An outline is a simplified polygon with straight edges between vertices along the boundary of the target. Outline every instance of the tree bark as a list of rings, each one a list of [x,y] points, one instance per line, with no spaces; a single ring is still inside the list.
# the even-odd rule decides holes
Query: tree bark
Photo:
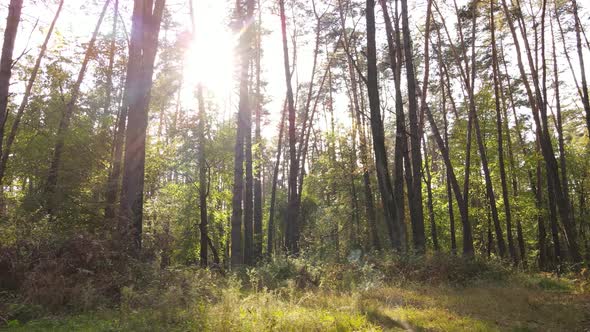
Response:
[[[384,129],[381,116],[379,95],[378,76],[376,60],[375,21],[374,9],[375,5],[375,0],[366,0],[367,49],[367,87],[369,100],[371,129],[373,137],[373,145],[378,182],[384,211],[384,218],[388,227],[393,248],[397,250],[402,250],[402,242],[400,222],[397,215],[395,199],[390,177],[385,146]]]
[[[286,248],[289,254],[297,255],[299,252],[299,225],[298,192],[298,184],[297,180],[299,169],[296,147],[296,114],[291,79],[288,51],[286,25],[286,20],[284,4],[284,0],[279,0],[281,26],[283,49],[285,79],[287,88],[287,102],[289,129],[288,127],[289,147],[289,155],[290,159],[289,166],[288,191],[288,205],[286,219]]]
[[[287,100],[286,99],[283,107],[281,119],[279,126],[279,131],[277,149],[276,159],[274,168],[272,181],[271,188],[271,193],[269,213],[269,220],[267,228],[267,253],[268,258],[272,257],[273,252],[274,240],[274,221],[275,211],[276,193],[278,178],[279,169],[281,160],[281,155],[284,126],[285,120],[285,116],[287,112]]]
[[[494,96],[496,116],[497,141],[498,159],[498,165],[500,172],[502,191],[506,223],[506,231],[507,235],[509,252],[515,264],[518,264],[518,256],[517,256],[514,244],[512,230],[512,221],[506,173],[505,166],[503,146],[503,133],[502,115],[500,99],[500,85],[498,77],[498,66],[495,33],[494,4],[494,0],[490,0],[490,24],[491,38],[493,83],[494,87]],[[494,201],[491,203],[495,205]]]
[[[233,268],[247,262],[250,257],[250,252],[245,253],[242,249],[242,224],[246,224],[249,220],[243,219],[248,213],[250,225],[249,229],[251,232],[252,214],[252,201],[249,205],[244,201],[244,209],[250,211],[246,213],[242,208],[244,185],[244,169],[245,143],[248,130],[251,130],[251,115],[248,86],[249,74],[251,38],[251,25],[249,24],[253,14],[254,6],[253,0],[247,0],[246,7],[245,17],[241,17],[244,13],[240,3],[236,1],[236,13],[240,17],[242,30],[239,43],[240,67],[240,79],[238,120],[236,138],[234,168],[234,182],[232,204],[231,229],[231,264]],[[251,249],[251,242],[245,241],[250,247],[247,248]],[[250,199],[252,199],[250,190]]]
[[[263,151],[261,133],[262,101],[261,80],[261,62],[262,48],[261,50],[262,26],[260,0],[258,0],[258,20],[256,40],[256,95],[255,128],[255,136],[256,152],[255,157],[256,163],[254,166],[254,240],[253,247],[255,261],[259,260],[262,256],[262,222],[263,214],[262,210],[263,206],[262,191],[262,173],[261,171],[263,159]]]
[[[120,227],[125,241],[131,240],[131,253],[137,256],[141,250],[142,236],[145,163],[145,153],[148,119],[148,111],[153,81],[152,80],[155,59],[158,47],[158,39],[162,17],[166,0],[156,0],[152,7],[140,0],[135,0],[132,19],[132,27],[128,67],[128,89],[125,103],[128,107],[126,135],[124,149],[124,166],[122,176],[122,191],[120,201]]]
[[[401,0],[402,14],[402,30],[406,69],[406,74],[408,89],[408,109],[410,133],[411,158],[412,164],[411,170],[412,174],[411,189],[408,186],[408,191],[412,193],[410,208],[410,214],[412,226],[412,232],[414,248],[419,252],[424,252],[425,248],[425,240],[422,191],[422,176],[421,133],[418,112],[416,81],[414,70],[412,48],[408,15],[407,0]],[[426,35],[425,44],[428,45],[428,41],[430,10],[430,0],[427,11]],[[428,69],[425,73],[427,79]],[[427,59],[427,52],[424,59]],[[406,172],[411,171],[406,168]],[[428,85],[424,82],[425,87]]]
[[[389,61],[394,74],[395,100],[396,128],[396,137],[394,151],[394,166],[393,185],[394,195],[396,199],[396,213],[401,225],[405,222],[405,213],[404,190],[403,182],[404,180],[404,157],[408,152],[404,110],[403,109],[403,102],[401,90],[401,68],[403,59],[402,54],[401,40],[397,18],[396,20],[396,29],[394,29],[392,23],[386,1],[380,0],[385,23],[388,48]],[[400,231],[400,240],[403,246],[406,242],[405,233],[402,228]],[[410,178],[408,193],[411,189],[411,172],[409,172]],[[410,169],[409,159],[405,158],[408,163]]]
[[[23,0],[10,0],[8,7],[8,13],[6,27],[4,31],[4,37],[1,56],[0,59],[0,155],[2,155],[3,142],[5,125],[8,114],[8,104],[10,81],[12,75],[13,59],[13,55],[14,47],[20,21]]]

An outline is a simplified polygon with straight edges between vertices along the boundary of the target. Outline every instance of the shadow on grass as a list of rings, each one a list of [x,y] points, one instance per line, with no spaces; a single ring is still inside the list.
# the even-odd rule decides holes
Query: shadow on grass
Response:
[[[379,311],[378,309],[370,307],[364,307],[361,311],[371,323],[378,325],[385,329],[391,329],[396,328],[405,330],[410,331],[414,331],[415,329],[411,327],[408,323],[402,321],[398,321],[393,319],[389,316]]]

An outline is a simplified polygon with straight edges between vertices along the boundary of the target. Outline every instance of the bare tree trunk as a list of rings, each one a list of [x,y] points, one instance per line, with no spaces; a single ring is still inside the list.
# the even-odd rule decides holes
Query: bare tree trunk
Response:
[[[412,188],[408,187],[408,191],[412,193],[410,208],[410,213],[412,224],[412,230],[413,242],[415,249],[419,252],[424,252],[425,248],[425,241],[422,190],[422,176],[421,133],[418,112],[416,81],[414,70],[412,48],[408,16],[407,0],[401,0],[402,14],[402,25],[406,70],[408,89],[409,118],[412,170]],[[425,44],[428,45],[428,40],[430,12],[430,6],[431,2],[430,0],[427,11],[426,40]],[[428,69],[425,73],[427,79]],[[411,171],[406,168],[406,172]],[[426,52],[425,59],[428,56]],[[427,86],[426,82],[423,83]]]
[[[206,142],[205,137],[205,129],[206,113],[203,95],[203,87],[201,83],[197,87],[197,94],[199,114],[198,133],[199,142],[198,151],[199,175],[199,197],[200,219],[199,230],[200,228],[200,263],[201,267],[206,267],[208,264],[208,252],[207,247],[209,235],[208,234],[208,223],[207,200],[209,184],[207,178],[207,169],[205,153],[204,151]]]
[[[14,46],[19,26],[23,1],[21,0],[10,0],[8,7],[8,14],[6,26],[4,33],[4,37],[0,62],[0,155],[2,155],[3,142],[5,125],[8,114],[8,103],[10,82],[13,64],[13,56]],[[2,186],[0,184],[0,196],[1,194]]]
[[[262,210],[263,206],[262,191],[262,176],[261,171],[263,159],[263,151],[261,133],[262,100],[261,83],[261,55],[262,51],[261,46],[262,30],[262,25],[260,0],[258,0],[258,22],[256,40],[256,92],[255,131],[255,136],[256,152],[255,156],[256,162],[254,170],[254,240],[253,247],[255,261],[259,260],[262,256],[262,222],[263,214]]]
[[[105,197],[106,202],[105,207],[105,217],[108,221],[116,216],[116,204],[118,193],[121,168],[122,151],[125,122],[127,113],[125,108],[120,108],[114,133],[113,148],[113,160],[110,166]],[[115,6],[113,22],[112,38],[110,48],[109,67],[107,81],[105,108],[105,115],[108,115],[111,104],[112,78],[112,74],[116,50],[116,38],[119,7],[119,0],[115,0]]]
[[[115,59],[116,51],[116,42],[117,28],[119,5],[119,0],[115,0],[114,5],[113,19],[112,32],[112,37],[111,42],[109,48],[109,59],[107,73],[105,91],[106,91],[105,98],[104,111],[105,115],[109,115],[112,101],[113,77],[113,71]]]
[[[274,243],[274,219],[275,213],[276,191],[278,179],[279,168],[281,159],[281,155],[282,143],[284,127],[285,117],[287,107],[287,103],[285,99],[285,103],[283,107],[281,119],[279,126],[279,132],[277,148],[276,160],[274,168],[272,181],[271,188],[271,195],[269,213],[269,220],[267,228],[267,256],[270,258],[273,252],[272,251]]]
[[[503,146],[503,133],[502,115],[500,99],[500,85],[498,77],[498,66],[495,34],[494,1],[490,1],[490,27],[491,35],[492,57],[492,66],[494,89],[496,116],[497,142],[498,156],[498,163],[500,174],[504,207],[506,222],[506,229],[508,242],[509,252],[515,264],[518,264],[518,256],[517,256],[514,244],[512,230],[512,221],[509,196],[505,166]],[[495,201],[491,202],[495,207]]]
[[[18,130],[19,125],[28,103],[29,98],[39,70],[41,63],[46,51],[47,46],[58,18],[61,12],[64,0],[61,0],[60,3],[47,32],[34,66],[30,74],[25,91],[24,92],[23,97],[13,121],[11,129],[6,141],[6,143],[2,150],[2,157],[0,163],[0,188],[2,188],[3,179],[5,174],[7,163],[10,155],[10,151]]]
[[[234,182],[232,204],[231,229],[231,266],[235,267],[247,262],[250,257],[248,252],[248,258],[242,249],[242,222],[247,223],[247,220],[242,221],[243,215],[242,207],[244,184],[244,145],[248,130],[250,130],[248,123],[251,123],[251,116],[248,86],[248,81],[250,58],[250,53],[249,49],[251,44],[250,33],[251,28],[249,23],[253,13],[254,8],[254,4],[253,0],[248,0],[246,4],[246,10],[245,17],[240,17],[242,29],[244,29],[240,35],[239,48],[239,52],[241,60],[240,67],[240,79],[238,120],[236,138],[234,169]],[[236,2],[236,11],[239,17],[243,15],[243,10],[239,2]],[[247,207],[247,202],[244,202],[244,208],[250,208],[250,232],[252,219],[251,210],[252,202]],[[251,246],[251,242],[247,243]]]
[[[394,83],[396,96],[395,100],[396,124],[396,136],[394,152],[394,172],[393,185],[394,195],[396,199],[396,213],[401,225],[405,222],[405,213],[404,190],[403,184],[404,178],[404,155],[408,152],[406,131],[401,88],[401,69],[403,60],[402,55],[401,39],[397,19],[395,33],[392,23],[386,1],[380,0],[385,23],[387,37],[389,61],[394,73]],[[400,234],[402,246],[406,244],[405,231],[400,228]],[[410,194],[411,186],[411,172],[409,172],[410,180],[408,184],[410,189],[408,191]],[[405,158],[408,163],[410,169],[409,159]],[[395,47],[397,42],[398,47]]]
[[[437,230],[434,212],[433,198],[432,187],[432,176],[430,166],[428,162],[428,155],[427,153],[428,149],[427,144],[424,138],[424,149],[425,153],[424,155],[424,159],[426,174],[427,196],[428,201],[427,201],[430,223],[431,231],[431,235],[433,243],[434,250],[438,252],[440,250],[438,240]]]
[[[298,192],[298,186],[297,177],[299,172],[299,168],[296,147],[296,114],[291,80],[291,76],[288,53],[286,26],[286,21],[284,5],[284,0],[279,0],[284,61],[284,67],[287,90],[287,100],[289,128],[288,132],[289,142],[289,152],[290,158],[288,188],[289,193],[288,198],[288,207],[286,219],[286,247],[289,254],[298,254],[299,250],[299,225]]]
[[[244,209],[244,264],[248,265],[252,265],[254,261],[253,253],[254,254],[253,210],[253,187],[254,183],[253,172],[252,141],[252,112],[251,107],[252,103],[250,103],[246,109],[245,115],[244,132],[245,164],[245,186]]]
[[[375,155],[375,163],[380,193],[384,210],[386,224],[388,225],[393,248],[398,250],[402,250],[402,243],[400,221],[398,218],[396,208],[396,199],[394,195],[390,177],[385,146],[384,129],[381,116],[379,96],[378,77],[376,58],[375,23],[375,16],[374,14],[375,0],[366,0],[367,49],[367,65],[368,69],[367,78],[367,88],[369,97],[371,130],[373,137],[373,147]]]
[[[158,39],[162,17],[165,5],[165,0],[156,0],[153,8],[140,0],[134,1],[131,38],[128,67],[128,89],[126,93],[128,109],[127,120],[128,126],[126,132],[124,155],[125,155],[122,182],[122,190],[120,202],[120,227],[126,240],[132,240],[131,247],[133,254],[138,255],[141,249],[145,163],[145,153],[148,118],[148,109],[150,100],[155,59],[158,47]]]

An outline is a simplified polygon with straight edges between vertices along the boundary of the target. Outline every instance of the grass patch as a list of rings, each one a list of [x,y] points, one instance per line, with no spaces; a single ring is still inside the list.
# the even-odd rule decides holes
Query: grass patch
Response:
[[[557,278],[544,274],[524,274],[510,271],[500,277],[497,266],[485,266],[478,272],[479,262],[464,266],[449,259],[450,266],[444,266],[445,261],[409,259],[390,261],[372,264],[369,260],[363,265],[323,264],[312,265],[301,259],[277,261],[260,267],[225,276],[197,269],[175,269],[152,274],[152,280],[137,287],[130,286],[122,288],[120,302],[116,308],[79,312],[67,312],[28,321],[26,306],[21,309],[23,320],[15,316],[4,323],[4,329],[10,331],[385,331],[393,330],[462,331],[578,331],[590,326],[590,294],[583,289],[584,282],[571,278]],[[430,275],[426,273],[429,268],[439,275]]]

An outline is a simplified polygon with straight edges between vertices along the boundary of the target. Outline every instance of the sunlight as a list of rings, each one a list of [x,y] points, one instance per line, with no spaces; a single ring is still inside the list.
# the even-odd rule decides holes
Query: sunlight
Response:
[[[228,94],[232,89],[232,85],[234,66],[234,50],[237,40],[223,19],[224,15],[216,15],[216,5],[210,2],[197,10],[195,14],[197,24],[195,36],[188,49],[185,55],[183,72],[185,85],[182,93],[183,103],[189,103],[193,101],[195,88],[197,84],[201,84],[218,98],[222,98]]]

